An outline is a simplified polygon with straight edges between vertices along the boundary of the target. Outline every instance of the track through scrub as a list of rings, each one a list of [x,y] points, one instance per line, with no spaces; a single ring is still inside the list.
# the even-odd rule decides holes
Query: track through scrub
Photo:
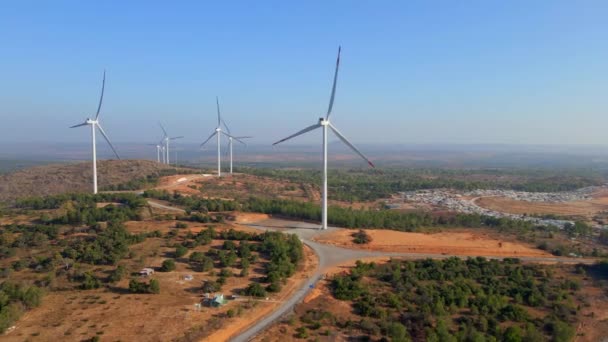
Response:
[[[403,253],[370,251],[351,249],[316,242],[312,239],[321,234],[327,233],[339,228],[330,228],[324,231],[319,229],[319,225],[302,222],[274,219],[270,218],[255,222],[247,223],[241,223],[241,225],[258,229],[278,231],[295,234],[317,254],[318,265],[310,279],[303,284],[301,288],[297,291],[271,314],[256,322],[230,341],[241,342],[249,341],[284,315],[292,310],[296,304],[300,303],[323,276],[329,268],[348,263],[357,260],[385,258],[393,257],[397,258],[420,259],[432,258],[437,259],[443,259],[453,257],[471,257],[467,256],[425,253]],[[591,259],[548,257],[517,257],[524,262],[590,264],[596,261]],[[506,256],[479,255],[488,258],[501,259]]]

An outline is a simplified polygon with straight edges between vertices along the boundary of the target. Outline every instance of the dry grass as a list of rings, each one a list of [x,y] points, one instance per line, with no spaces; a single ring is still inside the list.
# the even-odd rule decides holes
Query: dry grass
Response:
[[[92,185],[92,170],[91,161],[81,163],[38,166],[21,170],[5,175],[0,175],[0,201],[11,201],[23,197],[52,195],[70,192],[90,192]],[[144,160],[107,160],[98,162],[98,179],[100,188],[125,183],[131,180],[144,177],[172,167],[155,162]]]
[[[319,236],[315,240],[321,243],[330,244],[350,248],[364,249],[378,251],[429,254],[440,254],[474,256],[482,255],[487,256],[507,256],[518,257],[529,256],[533,257],[550,256],[547,252],[531,247],[525,244],[495,238],[486,233],[467,230],[444,232],[431,234],[404,232],[389,230],[366,230],[367,234],[371,236],[372,240],[369,244],[354,244],[352,234],[357,230],[339,229]]]

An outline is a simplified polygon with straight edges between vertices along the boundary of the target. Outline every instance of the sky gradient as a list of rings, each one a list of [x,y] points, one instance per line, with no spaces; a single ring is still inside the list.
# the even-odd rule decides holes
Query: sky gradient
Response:
[[[450,1],[234,1],[218,2],[94,1],[0,1],[0,142],[24,141],[55,142],[90,141],[88,130],[66,128],[94,115],[100,91],[102,71],[107,68],[107,84],[100,121],[114,142],[156,142],[162,137],[157,122],[162,121],[172,135],[184,135],[186,142],[202,142],[215,126],[215,95],[219,96],[224,117],[234,134],[258,137],[251,143],[270,143],[316,122],[327,108],[337,48],[341,43],[343,55],[332,122],[355,143],[460,143],[593,144],[608,145],[608,1]],[[320,131],[298,139],[296,143],[320,142]]]

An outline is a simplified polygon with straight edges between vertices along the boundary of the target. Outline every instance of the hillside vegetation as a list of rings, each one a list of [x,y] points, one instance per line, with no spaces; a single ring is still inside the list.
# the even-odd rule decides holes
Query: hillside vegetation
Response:
[[[92,187],[92,167],[91,162],[70,164],[59,164],[31,167],[7,174],[0,175],[0,202],[9,201],[25,197],[53,195],[64,193],[89,192]],[[174,169],[174,167],[147,160],[109,160],[98,162],[98,184],[100,189],[111,189],[138,179],[145,179],[149,176],[153,177],[165,174]]]

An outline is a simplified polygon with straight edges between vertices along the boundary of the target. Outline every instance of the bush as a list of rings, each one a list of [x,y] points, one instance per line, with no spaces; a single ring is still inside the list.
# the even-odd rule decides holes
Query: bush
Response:
[[[109,281],[113,283],[120,281],[127,273],[127,272],[124,266],[123,265],[119,265],[115,270],[113,270],[109,277]]]
[[[160,285],[157,279],[151,279],[149,285],[149,292],[155,294],[159,294],[160,292]]]
[[[129,283],[129,291],[133,293],[137,293],[144,294],[149,293],[158,294],[160,291],[160,285],[157,279],[151,279],[149,283],[142,282],[132,279]]]
[[[175,270],[176,266],[174,260],[172,259],[168,259],[164,260],[160,269],[160,271],[165,272],[169,272]]]
[[[186,223],[182,222],[176,222],[175,227],[176,228],[186,228],[189,226]]]
[[[352,234],[353,240],[354,243],[359,244],[366,244],[372,241],[371,236],[369,236],[365,230],[361,229],[357,232]]]
[[[249,284],[250,285],[246,288],[245,292],[247,295],[257,297],[265,297],[266,295],[266,290],[260,284],[256,282],[253,282]]]
[[[308,331],[307,331],[306,327],[300,327],[296,329],[296,332],[295,337],[301,339],[305,339],[309,337]]]
[[[77,278],[81,279],[82,284],[81,282],[80,288],[84,290],[95,289],[99,288],[101,285],[101,281],[92,274],[89,272],[85,272],[79,277]]]
[[[185,255],[188,251],[188,249],[182,245],[178,245],[180,246],[176,247],[175,254],[176,257],[179,258]]]

